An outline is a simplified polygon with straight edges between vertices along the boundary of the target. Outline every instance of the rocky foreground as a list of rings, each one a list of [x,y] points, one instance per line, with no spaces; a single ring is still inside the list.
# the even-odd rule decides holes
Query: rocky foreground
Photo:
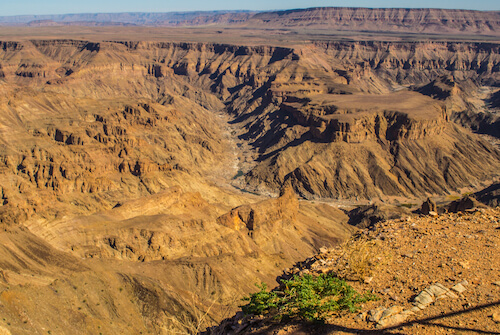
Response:
[[[209,334],[343,334],[366,333],[403,334],[496,334],[500,333],[500,264],[499,260],[500,242],[500,207],[495,209],[481,209],[474,211],[404,218],[382,222],[360,231],[344,244],[334,248],[323,248],[320,253],[286,270],[281,278],[289,278],[294,275],[317,274],[332,272],[347,280],[359,292],[371,291],[376,294],[381,300],[364,303],[360,312],[332,314],[324,325],[310,324],[297,320],[287,323],[278,323],[271,318],[250,316],[245,316],[240,312],[231,319],[226,320],[218,327],[210,330]]]

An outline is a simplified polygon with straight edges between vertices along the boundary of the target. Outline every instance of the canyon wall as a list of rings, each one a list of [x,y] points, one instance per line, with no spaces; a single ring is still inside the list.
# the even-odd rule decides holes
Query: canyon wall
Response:
[[[497,150],[451,122],[465,111],[484,117],[488,112],[473,95],[484,87],[493,87],[500,76],[500,50],[497,44],[477,43],[429,43],[343,42],[317,43],[299,48],[259,47],[207,44],[137,42],[90,42],[69,40],[37,41],[29,42],[1,42],[3,130],[1,141],[4,176],[13,175],[1,183],[6,203],[23,202],[22,198],[31,198],[22,206],[27,211],[37,199],[29,195],[48,190],[50,194],[115,193],[125,185],[138,195],[154,192],[178,184],[178,175],[202,176],[208,171],[217,170],[217,162],[226,161],[229,142],[224,142],[223,129],[215,114],[227,112],[234,118],[240,140],[249,144],[258,155],[254,167],[245,172],[245,182],[254,187],[278,191],[289,179],[301,195],[335,197],[351,196],[363,188],[362,196],[403,195],[446,192],[490,178],[497,167]],[[344,171],[326,175],[315,167],[303,166],[322,151],[317,163],[332,172],[347,163],[337,153],[342,143],[356,143],[362,158],[356,165],[384,167],[382,173]],[[444,76],[452,76],[453,85],[445,98],[418,88]],[[414,167],[415,154],[399,158],[407,150],[411,152],[430,145],[423,153],[427,164],[412,173],[412,183],[406,180],[410,173],[407,166],[397,167],[400,162]],[[349,187],[337,185],[339,173],[350,176]],[[318,175],[308,182],[301,179],[311,167]],[[488,163],[477,170],[469,162],[478,159]],[[437,136],[451,139],[447,142],[431,140]],[[402,89],[418,92],[406,95],[396,91]],[[339,191],[357,185],[350,194]],[[108,197],[107,206],[120,201]],[[448,176],[449,171],[460,171],[460,175]],[[424,175],[434,175],[433,182]],[[289,159],[289,150],[296,159]]]
[[[358,8],[327,7],[321,8],[296,9],[284,11],[257,13],[249,20],[254,24],[285,27],[327,27],[331,29],[388,32],[439,33],[471,34],[498,35],[499,31],[500,13],[496,11],[481,11],[446,9],[433,9],[425,8],[419,9],[397,8]]]
[[[202,43],[61,40],[3,41],[0,45],[0,207],[2,234],[1,300],[14,333],[27,333],[46,330],[48,314],[76,320],[70,328],[86,324],[89,330],[167,333],[198,323],[205,312],[216,321],[237,307],[231,297],[253,291],[255,282],[272,283],[281,270],[326,245],[338,244],[353,232],[343,211],[321,202],[297,201],[301,198],[384,199],[391,196],[416,197],[432,194],[443,195],[480,184],[499,175],[500,151],[489,139],[471,131],[477,117],[491,125],[497,120],[494,103],[498,93],[500,54],[497,44],[459,43],[316,42],[295,47],[250,46]],[[67,309],[57,312],[56,305],[69,304]],[[36,304],[28,296],[44,297]],[[59,328],[65,326],[50,317]]]

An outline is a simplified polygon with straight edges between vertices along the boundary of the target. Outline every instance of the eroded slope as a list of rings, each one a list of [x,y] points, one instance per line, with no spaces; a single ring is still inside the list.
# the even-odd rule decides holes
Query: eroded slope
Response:
[[[65,320],[74,320],[72,327],[53,321],[60,330],[87,324],[88,330],[166,332],[200,326],[226,316],[236,305],[234,298],[252,290],[255,281],[272,282],[281,269],[326,245],[334,245],[352,233],[344,213],[328,204],[298,201],[296,197],[366,198],[442,194],[484,182],[499,173],[499,151],[494,145],[452,121],[463,111],[477,115],[490,112],[486,106],[495,97],[499,73],[498,45],[467,43],[318,43],[294,48],[213,44],[129,42],[94,42],[71,40],[24,41],[1,43],[0,118],[1,205],[5,263],[2,268],[2,307],[14,334],[47,331],[47,317],[60,305],[69,306],[60,312]],[[232,185],[276,196],[272,198],[237,190]],[[40,245],[40,257],[36,256],[21,245]],[[442,76],[451,76],[457,85],[452,85]]]

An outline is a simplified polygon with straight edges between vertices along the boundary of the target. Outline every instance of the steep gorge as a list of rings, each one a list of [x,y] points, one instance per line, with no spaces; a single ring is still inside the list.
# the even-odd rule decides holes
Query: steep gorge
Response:
[[[249,142],[259,154],[255,168],[245,172],[245,183],[276,193],[289,179],[299,193],[329,197],[403,195],[447,192],[486,179],[497,169],[498,152],[449,121],[456,113],[466,111],[477,113],[485,109],[472,104],[474,90],[497,83],[500,70],[500,51],[497,45],[477,43],[386,43],[382,42],[320,43],[295,49],[275,47],[254,47],[182,43],[112,42],[98,43],[59,40],[61,41],[3,42],[4,110],[3,124],[18,132],[14,137],[10,131],[1,138],[5,147],[17,147],[16,155],[5,155],[4,166],[20,178],[16,185],[2,185],[7,195],[14,188],[26,188],[25,183],[43,189],[56,189],[56,193],[110,191],[120,189],[118,176],[132,175],[143,184],[142,188],[155,192],[162,188],[160,180],[153,186],[149,174],[183,174],[213,170],[215,162],[224,160],[225,144],[221,142],[221,126],[213,112],[229,112],[235,119],[231,122],[243,130],[239,138]],[[408,92],[395,92],[404,87],[423,85],[447,74],[456,79],[458,91],[461,83],[474,82],[468,96],[455,92],[445,100]],[[337,167],[338,160],[331,161],[332,152],[342,152],[342,143],[358,143],[360,155],[371,160],[351,164],[358,166],[387,166],[378,176],[369,176],[367,171],[352,172],[352,167]],[[341,179],[317,169],[315,164],[353,179],[342,186],[335,184]],[[419,154],[428,165],[409,172],[419,148],[426,148]],[[76,152],[82,162],[68,169],[64,163]],[[488,162],[480,171],[467,162],[475,158]],[[439,134],[451,139],[435,144],[429,139]],[[92,158],[91,152],[105,152],[108,160]],[[99,186],[84,171],[100,174]],[[56,155],[45,152],[56,149],[69,153]],[[452,157],[456,145],[463,156]],[[318,162],[310,166],[304,163],[314,158]],[[405,180],[411,173],[413,186]],[[345,193],[345,188],[353,188],[352,194]],[[286,159],[290,154],[296,156],[295,160]],[[53,141],[61,145],[48,147]]]
[[[290,182],[298,193],[305,197],[380,197],[384,195],[419,195],[449,191],[490,178],[498,168],[498,151],[483,140],[471,140],[475,136],[450,121],[465,112],[488,119],[493,125],[498,116],[487,108],[487,96],[480,93],[483,87],[495,86],[499,77],[499,50],[497,45],[470,43],[389,43],[379,42],[339,43],[320,43],[295,50],[285,70],[268,80],[266,90],[251,90],[244,96],[241,91],[231,101],[231,109],[237,116],[234,122],[244,124],[245,130],[241,136],[252,143],[260,154],[256,166],[247,173],[245,182],[262,191]],[[431,99],[424,94],[405,91],[419,91],[420,86],[450,75],[454,84],[446,98],[431,94]],[[478,167],[471,158],[476,153],[490,168]],[[474,124],[465,122],[460,124],[474,128]]]
[[[261,280],[272,282],[281,269],[326,245],[335,245],[353,232],[343,211],[319,202],[297,201],[297,196],[304,198],[385,198],[389,196],[418,197],[429,194],[446,194],[464,187],[475,187],[499,174],[500,153],[497,147],[455,122],[457,113],[488,114],[494,120],[496,115],[487,104],[495,96],[500,77],[500,50],[497,44],[453,43],[319,42],[296,47],[242,46],[209,43],[103,42],[68,40],[35,40],[0,43],[0,169],[2,237],[2,305],[15,333],[31,333],[45,328],[47,313],[57,306],[71,301],[61,315],[76,320],[71,327],[85,323],[90,331],[166,332],[187,327],[181,323],[198,323],[197,311],[208,311],[213,320],[222,318],[233,297],[252,290],[252,284]],[[40,289],[47,298],[42,308],[27,298]],[[259,194],[241,192],[230,184]],[[22,244],[37,246],[35,252]],[[282,195],[269,199],[266,194]]]

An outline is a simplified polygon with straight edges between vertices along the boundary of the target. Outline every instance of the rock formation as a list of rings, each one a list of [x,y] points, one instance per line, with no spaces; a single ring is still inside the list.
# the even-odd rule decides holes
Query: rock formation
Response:
[[[437,33],[453,33],[458,34],[469,33],[498,34],[498,19],[500,15],[498,11],[485,12],[461,10],[431,9],[377,8],[325,8],[297,9],[282,11],[258,13],[250,18],[250,23],[274,27],[317,27],[344,30],[357,30],[402,32]]]
[[[479,202],[472,196],[466,195],[466,196],[458,200],[453,201],[448,205],[447,210],[452,213],[463,212],[471,210],[473,211],[478,209],[479,208],[485,208],[486,206]]]
[[[484,189],[475,193],[474,195],[477,200],[486,205],[492,207],[496,207],[500,205],[500,185],[499,183],[495,183]]]
[[[241,140],[247,141],[258,155],[257,162],[245,172],[244,181],[255,189],[275,192],[289,182],[302,197],[373,197],[447,192],[492,177],[498,170],[498,151],[488,143],[450,121],[455,110],[476,111],[466,105],[467,96],[460,97],[461,104],[434,99],[415,92],[391,92],[391,87],[409,82],[421,83],[447,73],[485,83],[496,80],[499,57],[498,46],[468,43],[405,44],[397,43],[388,48],[387,43],[353,43],[354,53],[346,43],[317,44],[315,48],[241,47],[228,45],[120,42],[57,41],[3,42],[3,123],[16,133],[4,133],[4,169],[16,175],[16,181],[3,181],[2,187],[10,205],[25,208],[22,198],[36,203],[35,188],[54,194],[111,191],[121,189],[120,184],[141,181],[141,187],[128,188],[155,192],[173,183],[151,176],[156,173],[174,177],[182,174],[212,170],[214,162],[222,162],[229,143],[222,140],[222,129],[213,111],[227,111],[232,114]],[[430,48],[435,62],[422,57],[423,52]],[[70,166],[66,163],[78,151],[78,164]],[[369,71],[374,79],[369,85],[362,79]],[[109,199],[108,206],[114,205],[120,199]],[[17,202],[20,187],[26,190]],[[480,169],[473,161],[483,161]],[[134,178],[122,178],[124,172]]]
[[[424,202],[422,204],[420,208],[420,213],[426,215],[430,215],[428,214],[432,212],[437,213],[437,207],[436,203],[429,198],[426,198],[428,199]]]
[[[6,321],[0,325],[15,334],[56,332],[121,333],[192,331],[229,315],[236,307],[235,298],[252,291],[256,282],[271,283],[284,268],[324,247],[335,246],[355,231],[342,208],[352,209],[355,202],[368,204],[375,198],[445,196],[464,187],[476,188],[499,175],[500,153],[493,139],[474,132],[493,135],[497,118],[493,107],[499,80],[500,49],[496,43],[472,42],[446,42],[314,41],[310,43],[200,43],[79,38],[71,39],[23,39],[0,42],[0,238],[0,308]],[[386,219],[387,207],[374,205],[359,213],[363,225]],[[447,12],[431,11],[438,18]],[[480,19],[470,32],[483,24]]]
[[[396,207],[387,205],[379,204],[370,205],[360,206],[348,212],[349,218],[348,223],[355,226],[360,229],[368,228],[373,227],[376,223],[390,219],[397,219],[409,214],[410,212],[409,210],[403,207]]]

